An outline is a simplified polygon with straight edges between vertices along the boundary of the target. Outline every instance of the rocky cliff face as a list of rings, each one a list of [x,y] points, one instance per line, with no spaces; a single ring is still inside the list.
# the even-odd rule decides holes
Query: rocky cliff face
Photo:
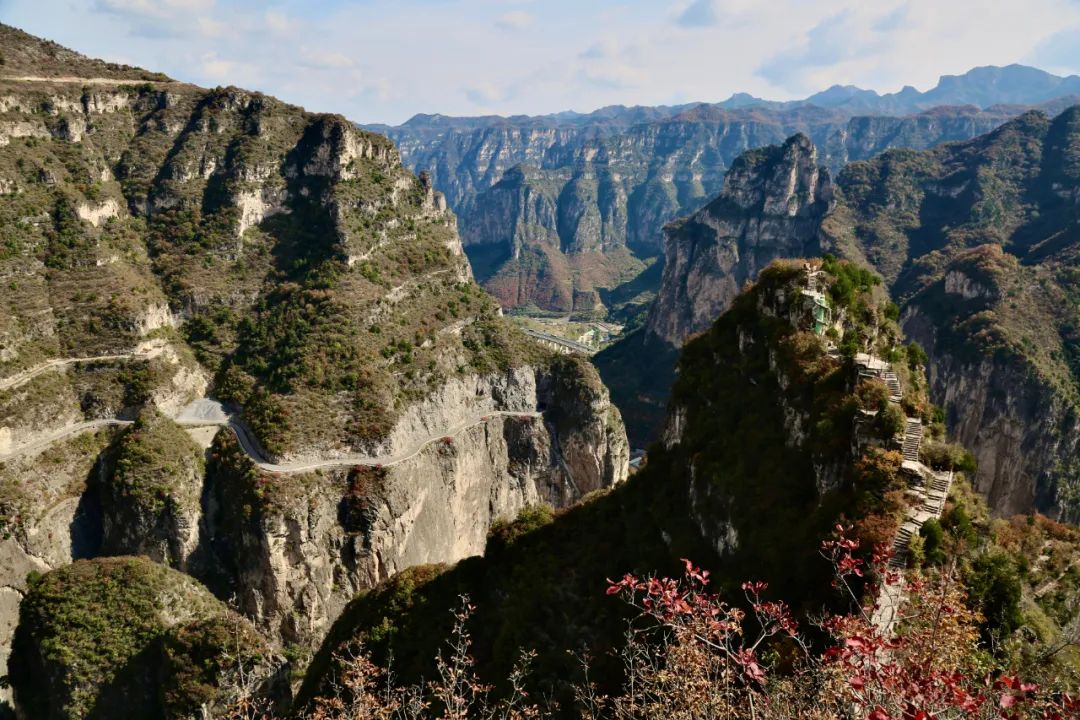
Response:
[[[1074,286],[1078,251],[1068,231],[1077,214],[1076,184],[1077,108],[1071,108],[1052,120],[1039,113],[1028,113],[985,136],[925,152],[891,151],[876,159],[848,165],[835,182],[835,206],[773,236],[751,251],[776,257],[808,250],[803,238],[812,238],[821,250],[867,260],[884,276],[904,314],[904,327],[930,351],[934,399],[945,408],[956,435],[982,460],[974,484],[988,495],[997,513],[1039,510],[1072,518],[1071,464],[1077,450],[1073,439],[1080,379],[1076,362],[1077,300]],[[756,272],[733,251],[725,265],[687,240],[680,227],[695,227],[692,218],[669,232],[669,266],[648,326],[676,345],[725,307],[735,287]],[[759,183],[773,176],[770,166],[764,166]],[[615,388],[616,401],[621,401],[622,388]]]
[[[868,116],[858,105],[772,104],[761,102],[692,106],[644,116],[626,113],[617,117],[573,118],[455,119],[426,115],[385,131],[399,143],[407,166],[431,171],[435,186],[447,193],[450,204],[458,213],[463,241],[477,275],[505,307],[535,305],[545,309],[570,310],[574,291],[589,293],[613,288],[642,271],[642,265],[627,262],[627,254],[643,259],[663,251],[661,228],[669,221],[697,210],[721,190],[724,175],[736,157],[748,150],[782,142],[793,133],[805,133],[821,151],[820,163],[834,172],[851,160],[866,159],[893,147],[924,149],[946,141],[964,140],[989,131],[1023,111],[1023,107],[954,106],[916,112],[916,105],[900,104]],[[1061,110],[1061,100],[1049,100],[1047,109]]]
[[[97,460],[110,441],[108,432],[103,430],[53,445],[37,457],[8,460],[0,466],[0,521],[4,529],[0,533],[0,664],[7,668],[11,644],[19,615],[19,604],[28,591],[28,576],[68,564],[75,559],[93,557],[100,552],[102,528],[96,488],[106,469]],[[0,696],[0,709],[11,700],[10,689],[5,688]]]
[[[946,408],[947,419],[957,438],[974,451],[979,465],[974,486],[988,498],[991,508],[1003,515],[1028,512],[1034,507],[1063,519],[1075,520],[1078,516],[1073,497],[1072,459],[1080,454],[1078,394],[1075,375],[1067,362],[1073,355],[1069,315],[1076,307],[1059,285],[1044,280],[1048,267],[1026,267],[993,244],[962,252],[913,296],[906,306],[902,324],[909,336],[921,343],[933,355],[929,373],[936,401]],[[1022,319],[1015,315],[1022,307]]]
[[[209,91],[129,68],[113,76],[103,62],[95,83],[0,79],[0,215],[9,231],[0,259],[0,277],[10,291],[0,298],[0,527],[5,549],[0,571],[0,645],[6,650],[29,569],[43,572],[97,554],[141,554],[205,578],[215,589],[242,594],[251,617],[283,631],[274,637],[312,642],[352,592],[420,560],[454,560],[482,550],[489,523],[541,499],[561,506],[626,478],[628,453],[623,425],[593,370],[545,351],[502,319],[496,304],[474,283],[444,196],[402,167],[393,143],[335,116],[310,114],[265,96],[231,87]],[[170,421],[187,402],[208,393],[231,404],[271,460],[329,462],[350,454],[387,461],[376,487],[337,470],[269,479],[243,471],[246,505],[221,505],[222,459],[211,457],[209,475],[202,470],[207,428],[183,430]],[[82,60],[63,71],[70,53],[2,27],[3,55],[59,63],[27,75],[77,77]],[[209,561],[225,536],[252,552],[221,578]],[[280,483],[297,503],[273,514],[261,505],[269,487]],[[114,439],[108,428],[134,420]]]
[[[142,410],[133,424],[122,432],[111,450],[99,459],[99,477],[95,489],[99,498],[102,530],[101,553],[105,555],[139,555],[180,570],[187,568],[200,543],[200,511],[204,474],[204,450],[180,427],[154,409]]]
[[[720,195],[703,209],[665,229],[665,261],[663,278],[657,299],[651,309],[645,331],[677,348],[687,336],[705,330],[731,303],[747,281],[756,278],[761,269],[777,258],[818,255],[818,225],[834,203],[830,172],[818,166],[816,148],[806,136],[796,135],[782,145],[743,154],[731,167]]]
[[[495,521],[512,519],[523,507],[541,502],[565,508],[595,490],[611,487],[625,481],[629,451],[619,417],[593,370],[582,360],[565,359],[550,367],[477,382],[476,397],[495,398],[505,410],[543,408],[542,415],[494,416],[457,434],[430,442],[409,458],[390,466],[343,468],[291,476],[274,476],[258,472],[227,433],[216,438],[207,483],[209,496],[204,522],[210,545],[204,569],[194,571],[223,594],[236,593],[241,609],[286,642],[314,646],[353,596],[413,565],[455,561],[483,553],[489,528]]]
[[[1076,408],[1052,388],[1032,375],[1024,365],[992,356],[965,359],[938,347],[948,346],[939,340],[938,330],[930,319],[914,309],[905,315],[903,325],[908,336],[941,357],[930,364],[929,373],[933,396],[947,409],[946,421],[956,438],[967,447],[973,448],[979,469],[975,477],[975,489],[986,496],[991,507],[1000,515],[1020,514],[1038,507],[1064,520],[1076,521],[1076,509],[1063,505],[1061,501],[1071,489],[1065,486],[1068,460],[1080,454]]]

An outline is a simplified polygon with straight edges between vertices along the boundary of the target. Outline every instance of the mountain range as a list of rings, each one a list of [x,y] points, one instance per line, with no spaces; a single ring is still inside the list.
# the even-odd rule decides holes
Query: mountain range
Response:
[[[737,94],[724,102],[661,107],[607,107],[588,114],[564,113],[542,116],[457,118],[422,114],[397,127],[369,126],[395,140],[408,167],[427,172],[457,214],[463,243],[477,277],[505,308],[528,308],[636,321],[656,288],[660,268],[649,269],[662,253],[661,230],[665,223],[696,210],[719,192],[729,164],[744,150],[780,142],[796,132],[804,133],[820,148],[823,163],[834,172],[851,160],[866,159],[894,146],[921,149],[982,134],[1036,105],[1053,115],[1079,99],[1080,78],[1055,76],[1030,67],[977,68],[963,75],[943,77],[936,87],[923,93],[910,88],[888,95],[839,85],[800,101],[772,102]]]

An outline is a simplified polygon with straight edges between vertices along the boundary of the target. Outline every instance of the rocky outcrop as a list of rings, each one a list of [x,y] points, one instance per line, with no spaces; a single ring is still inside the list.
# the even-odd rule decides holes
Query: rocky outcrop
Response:
[[[198,546],[204,466],[202,449],[178,426],[155,410],[143,410],[130,427],[125,429],[107,457],[103,459],[103,470],[98,491],[102,507],[103,537],[101,552],[106,555],[139,555],[184,571]]]
[[[261,476],[240,453],[230,434],[222,433],[215,441],[208,477],[208,506],[204,522],[212,553],[196,572],[221,593],[236,593],[242,610],[287,642],[316,644],[353,596],[413,565],[455,561],[484,552],[488,530],[495,521],[511,519],[524,507],[541,502],[564,508],[594,490],[615,486],[626,479],[629,450],[619,416],[594,372],[583,359],[565,358],[541,369],[522,368],[505,377],[465,379],[458,390],[422,407],[395,432],[395,438],[409,431],[427,434],[418,421],[457,424],[457,418],[497,410],[522,412],[520,416],[493,415],[459,433],[427,443],[405,460],[385,467],[333,470],[297,476]]]
[[[819,253],[818,226],[833,204],[832,183],[828,171],[818,166],[816,150],[807,136],[796,135],[782,145],[744,154],[731,168],[720,196],[696,214],[670,226],[665,232],[665,263],[662,284],[647,323],[647,331],[668,344],[678,346],[691,334],[705,330],[729,305],[747,281],[755,278],[761,269],[777,258],[813,256]]]
[[[1069,230],[1075,219],[1077,197],[1063,189],[1076,183],[1075,151],[1080,109],[1073,107],[1052,120],[1038,113],[1027,113],[987,135],[920,153],[901,150],[847,166],[835,182],[835,203],[799,201],[798,194],[776,194],[781,212],[747,221],[729,188],[710,206],[669,230],[664,282],[650,314],[648,329],[674,346],[706,327],[745,281],[753,280],[761,264],[757,258],[828,252],[867,261],[883,276],[903,314],[905,329],[929,350],[933,400],[945,408],[952,430],[982,461],[973,483],[988,495],[993,511],[1004,514],[1037,510],[1056,516],[1075,517],[1071,475],[1076,446],[1072,438],[1080,406],[1080,377],[1077,373],[1075,243]],[[811,182],[756,161],[761,152],[746,155],[750,182],[741,179],[734,164],[728,182],[740,197],[749,197],[742,187],[784,187],[777,178],[792,177],[791,188],[811,188]],[[711,217],[722,216],[726,207],[736,220],[720,226]],[[606,368],[600,355],[601,371],[615,383],[613,364]],[[732,236],[739,241],[717,246],[716,239]],[[793,210],[790,219],[783,218],[784,201]],[[810,147],[805,139],[793,141],[796,147]]]
[[[10,674],[18,706],[25,717],[62,720],[91,717],[165,718],[215,715],[212,710],[225,684],[242,664],[258,683],[260,670],[269,677],[269,650],[244,620],[228,612],[224,605],[191,578],[141,558],[108,558],[78,561],[35,580],[22,606]]]

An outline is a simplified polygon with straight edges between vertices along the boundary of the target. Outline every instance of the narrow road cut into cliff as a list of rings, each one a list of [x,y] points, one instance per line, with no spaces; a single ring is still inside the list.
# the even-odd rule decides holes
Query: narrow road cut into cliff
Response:
[[[472,416],[457,424],[432,434],[397,454],[375,455],[352,454],[282,463],[271,462],[264,454],[259,444],[244,423],[215,399],[204,397],[192,402],[172,417],[177,424],[188,427],[204,427],[211,426],[228,427],[235,435],[242,449],[259,468],[268,472],[283,474],[305,472],[325,468],[360,465],[372,467],[392,466],[413,458],[431,443],[456,436],[472,427],[486,423],[497,417],[540,418],[542,413],[535,411],[515,411],[491,410]],[[103,418],[70,425],[59,429],[45,436],[0,455],[0,463],[18,456],[39,452],[52,445],[74,435],[104,427],[130,425],[132,420],[116,418]],[[152,357],[160,348],[151,347],[133,353],[50,360],[0,381],[0,390],[6,390],[20,385],[48,370],[62,368],[70,364]]]

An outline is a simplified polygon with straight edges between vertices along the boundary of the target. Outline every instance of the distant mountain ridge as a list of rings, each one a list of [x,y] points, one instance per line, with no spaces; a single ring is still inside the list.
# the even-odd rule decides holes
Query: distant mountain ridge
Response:
[[[364,124],[366,129],[378,132],[439,127],[447,129],[471,129],[501,125],[546,125],[552,127],[589,125],[595,123],[631,124],[671,117],[700,106],[709,106],[727,109],[763,108],[768,109],[794,109],[811,105],[823,108],[839,108],[858,114],[878,112],[889,115],[914,113],[940,106],[971,105],[984,109],[1003,104],[1035,105],[1066,95],[1080,93],[1080,75],[1059,76],[1031,66],[1011,64],[1006,66],[979,66],[959,75],[942,75],[934,87],[924,92],[909,85],[896,92],[880,94],[876,90],[837,84],[799,100],[779,101],[760,98],[744,92],[735,93],[725,100],[713,103],[702,101],[674,105],[644,106],[608,105],[586,113],[570,110],[539,115],[518,115],[452,116],[436,113],[418,113],[400,125],[377,123]]]
[[[738,93],[716,105],[727,108],[765,107],[786,109],[811,105],[820,107],[844,109],[856,114],[906,114],[924,111],[939,106],[972,105],[985,109],[998,105],[1033,105],[1080,92],[1080,75],[1058,76],[1030,66],[1013,64],[1005,66],[981,66],[960,75],[942,75],[935,87],[923,92],[909,85],[897,92],[884,94],[850,85],[836,85],[801,100],[782,102],[769,101]]]
[[[373,125],[366,128],[390,136],[399,147],[405,165],[417,172],[424,170],[458,216],[460,235],[477,277],[505,308],[534,306],[546,310],[607,314],[626,321],[640,316],[660,273],[643,274],[661,251],[661,230],[666,222],[696,211],[719,192],[729,165],[741,152],[781,142],[797,132],[807,135],[819,149],[821,163],[834,172],[850,161],[870,158],[890,148],[927,149],[944,142],[965,140],[988,132],[1033,107],[1054,115],[1080,99],[1080,76],[1059,77],[1031,67],[980,67],[958,76],[945,76],[926,93],[910,87],[888,95],[850,86],[836,86],[797,101],[767,101],[741,92],[721,102],[651,107],[608,106],[589,113],[564,112],[538,116],[455,117],[419,114],[400,126]]]

